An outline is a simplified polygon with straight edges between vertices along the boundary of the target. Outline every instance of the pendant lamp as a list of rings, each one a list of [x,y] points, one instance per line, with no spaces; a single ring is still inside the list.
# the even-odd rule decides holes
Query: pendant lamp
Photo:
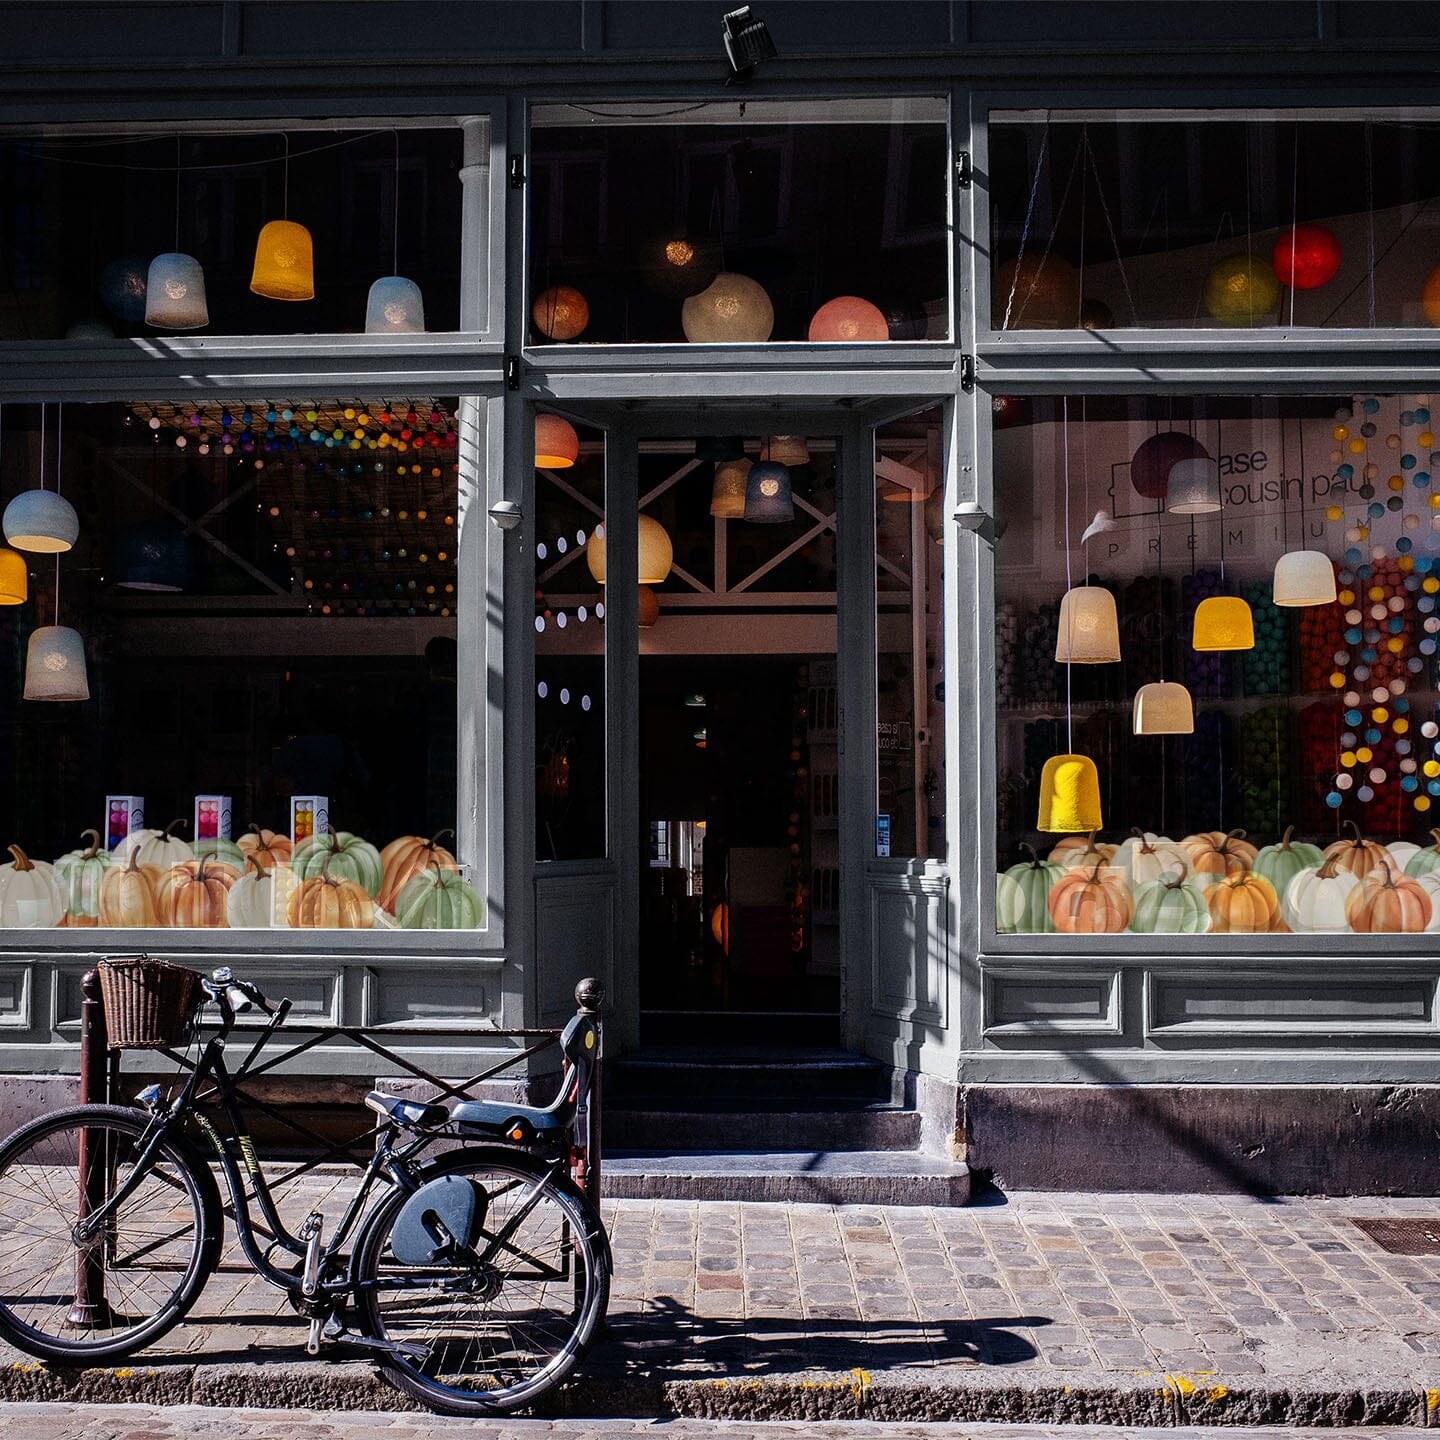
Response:
[[[423,333],[425,328],[423,298],[419,285],[398,274],[398,244],[400,201],[400,162],[398,130],[394,130],[394,178],[392,198],[392,275],[374,280],[367,295],[365,333]]]
[[[651,628],[658,622],[660,611],[659,599],[650,587],[643,585],[639,588],[637,622],[639,628]]]
[[[752,523],[785,523],[794,518],[792,481],[789,469],[781,463],[763,461],[752,466],[747,476],[744,519]]]
[[[709,512],[712,517],[726,519],[744,519],[748,475],[752,465],[750,461],[742,459],[716,464]]]
[[[872,303],[860,297],[847,295],[838,297],[823,304],[812,317],[808,329],[808,339],[812,342],[836,342],[847,343],[885,341],[890,339],[889,327],[883,312]]]
[[[532,319],[537,329],[548,338],[558,341],[567,341],[577,338],[588,325],[590,315],[588,303],[583,295],[573,287],[558,285],[547,289],[538,296],[532,308]]]
[[[90,699],[83,640],[79,632],[69,627],[53,625],[38,628],[29,636],[23,693],[25,699],[41,701],[84,701]]]
[[[11,549],[0,546],[0,605],[11,605],[22,604],[28,599],[28,569],[23,556]]]
[[[1179,460],[1168,471],[1168,493],[1165,507],[1171,514],[1201,514],[1218,512],[1222,507],[1219,469],[1215,461],[1208,457]]]
[[[667,532],[659,522],[643,514],[639,518],[637,579],[641,587],[660,584],[668,577],[673,563],[673,547]],[[604,525],[597,525],[586,544],[586,563],[592,577],[602,586],[606,583],[606,542]]]
[[[803,436],[785,435],[769,436],[763,443],[761,458],[792,468],[807,464],[811,461],[807,438]]]
[[[184,590],[191,577],[191,561],[186,533],[178,523],[168,520],[154,520],[140,523],[120,532],[116,539],[114,554],[117,588],[159,593],[178,593]]]
[[[306,301],[314,298],[313,247],[310,233],[303,225],[283,219],[266,222],[258,237],[250,287],[252,292],[267,298],[284,301]]]
[[[142,257],[131,255],[112,260],[102,270],[98,287],[101,300],[108,310],[128,325],[138,325],[144,321],[146,309],[148,265]]]
[[[1252,612],[1248,603],[1239,597],[1227,596],[1212,596],[1201,601],[1195,612],[1192,643],[1192,648],[1198,651],[1239,651],[1252,649],[1255,643]]]
[[[674,232],[667,232],[650,240],[641,250],[641,270],[643,278],[650,287],[662,294],[681,299],[702,291],[713,281],[720,268],[719,247],[710,239]]]
[[[146,281],[145,325],[158,329],[183,330],[201,328],[209,323],[208,309],[203,271],[198,260],[186,253],[166,252],[155,257],[150,264]]]
[[[1079,586],[1068,589],[1062,599],[1058,624],[1055,656],[1056,662],[1088,664],[1117,662],[1121,659],[1117,612],[1113,594],[1108,589],[1098,586]]]
[[[1335,603],[1337,595],[1334,567],[1327,555],[1313,550],[1300,550],[1283,553],[1276,563],[1273,584],[1273,601],[1276,606],[1295,607],[1314,606]]]
[[[579,439],[574,427],[561,416],[538,411],[535,420],[535,464],[537,468],[548,469],[570,468],[575,464],[579,453]]]
[[[682,308],[682,325],[687,341],[694,343],[763,343],[770,338],[774,322],[774,310],[770,297],[761,285],[744,275],[722,271],[706,289],[685,299]]]
[[[41,405],[40,488],[23,491],[11,500],[0,518],[0,526],[9,544],[18,550],[40,553],[60,553],[71,549],[79,535],[79,521],[73,506],[57,492],[44,489],[45,469],[45,407]]]
[[[1160,431],[1143,441],[1131,455],[1130,470],[1132,487],[1144,499],[1164,499],[1171,485],[1171,472],[1178,463],[1188,460],[1210,458],[1203,446],[1187,432],[1172,430]]]
[[[1042,770],[1037,829],[1050,833],[1085,833],[1100,829],[1103,824],[1098,773],[1094,761],[1087,756],[1076,754],[1062,754],[1048,758]]]
[[[1143,685],[1136,693],[1133,706],[1133,733],[1139,735],[1191,734],[1194,730],[1193,706],[1191,695],[1184,685],[1174,682],[1159,681]]]

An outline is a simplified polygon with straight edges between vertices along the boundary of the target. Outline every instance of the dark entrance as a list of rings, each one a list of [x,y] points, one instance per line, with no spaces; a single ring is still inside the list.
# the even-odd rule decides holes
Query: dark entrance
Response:
[[[833,656],[714,655],[699,657],[642,656],[639,718],[641,847],[640,957],[642,1045],[836,1046],[840,1035],[836,749]]]

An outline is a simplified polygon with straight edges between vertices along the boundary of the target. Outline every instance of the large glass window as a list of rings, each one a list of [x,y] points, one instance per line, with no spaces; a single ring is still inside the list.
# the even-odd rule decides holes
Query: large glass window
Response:
[[[1293,118],[1247,119],[1204,113],[1151,119],[1108,115],[999,119],[990,126],[991,235],[994,264],[990,304],[993,329],[1327,327],[1432,326],[1440,322],[1440,270],[1432,239],[1440,180],[1440,119],[1406,114],[1371,119]]]
[[[949,336],[947,210],[949,171],[944,105],[939,101],[756,102],[739,99],[668,105],[630,104],[543,106],[535,110],[529,179],[531,340],[535,343],[867,341],[943,339]]]
[[[457,330],[459,323],[462,131],[452,128],[154,133],[57,134],[0,139],[0,181],[7,197],[0,246],[0,340],[92,339],[199,331],[222,334],[391,333]]]
[[[1357,394],[1280,399],[998,398],[994,408],[998,847],[997,929],[1003,932],[1406,932],[1440,928],[1440,854],[1433,827],[1440,800],[1436,656],[1440,622],[1440,495],[1431,485],[1440,463],[1430,396]]]
[[[0,797],[12,862],[0,870],[0,926],[355,929],[478,928],[485,918],[471,863],[456,843],[458,450],[455,399],[416,396],[342,400],[301,397],[4,408],[0,484],[9,549],[0,549],[0,619],[10,663],[0,702],[7,739]]]

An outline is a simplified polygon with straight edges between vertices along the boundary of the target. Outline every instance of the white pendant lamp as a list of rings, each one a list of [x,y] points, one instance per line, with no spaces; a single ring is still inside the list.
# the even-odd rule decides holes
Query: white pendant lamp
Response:
[[[1166,509],[1173,514],[1202,514],[1218,512],[1221,508],[1220,476],[1217,463],[1211,458],[1192,458],[1176,462],[1169,471]]]
[[[752,464],[748,459],[719,462],[715,468],[709,512],[712,517],[726,519],[740,519],[744,517],[747,478]]]
[[[1185,686],[1176,682],[1159,681],[1143,685],[1136,693],[1133,706],[1133,733],[1139,735],[1191,734],[1194,730],[1193,706],[1191,695]]]
[[[1337,596],[1334,566],[1328,556],[1321,552],[1311,550],[1288,551],[1279,557],[1275,567],[1273,585],[1273,601],[1276,606],[1293,607],[1315,606],[1335,603]]]
[[[774,323],[774,308],[769,296],[759,283],[746,276],[722,271],[706,289],[687,298],[682,304],[682,327],[687,340],[692,343],[763,343],[769,339]]]
[[[22,492],[9,502],[0,520],[7,542],[16,549],[37,553],[60,553],[71,549],[79,535],[79,521],[73,506],[57,492],[44,489],[45,461],[45,407],[41,404],[40,487]]]
[[[367,299],[365,331],[369,333],[423,333],[425,329],[423,297],[419,285],[395,272],[372,283]],[[394,169],[392,235],[392,269],[398,273],[398,249],[400,166],[398,128],[394,133]]]
[[[209,324],[208,309],[203,271],[198,260],[179,251],[162,253],[153,259],[147,272],[145,323],[153,328],[176,330],[196,329]]]
[[[1069,588],[1062,599],[1058,625],[1055,658],[1058,663],[1092,664],[1117,662],[1121,659],[1117,611],[1113,594],[1104,587],[1087,585]]]
[[[83,640],[79,632],[69,627],[52,625],[38,628],[31,635],[28,641],[23,695],[25,699],[41,701],[84,701],[90,699]]]

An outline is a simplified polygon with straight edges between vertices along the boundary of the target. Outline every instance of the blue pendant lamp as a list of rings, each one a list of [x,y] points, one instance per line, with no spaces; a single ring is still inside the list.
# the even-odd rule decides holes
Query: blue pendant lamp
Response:
[[[784,465],[770,461],[762,461],[752,466],[746,479],[744,519],[752,523],[783,523],[794,519],[793,491],[790,470]]]

